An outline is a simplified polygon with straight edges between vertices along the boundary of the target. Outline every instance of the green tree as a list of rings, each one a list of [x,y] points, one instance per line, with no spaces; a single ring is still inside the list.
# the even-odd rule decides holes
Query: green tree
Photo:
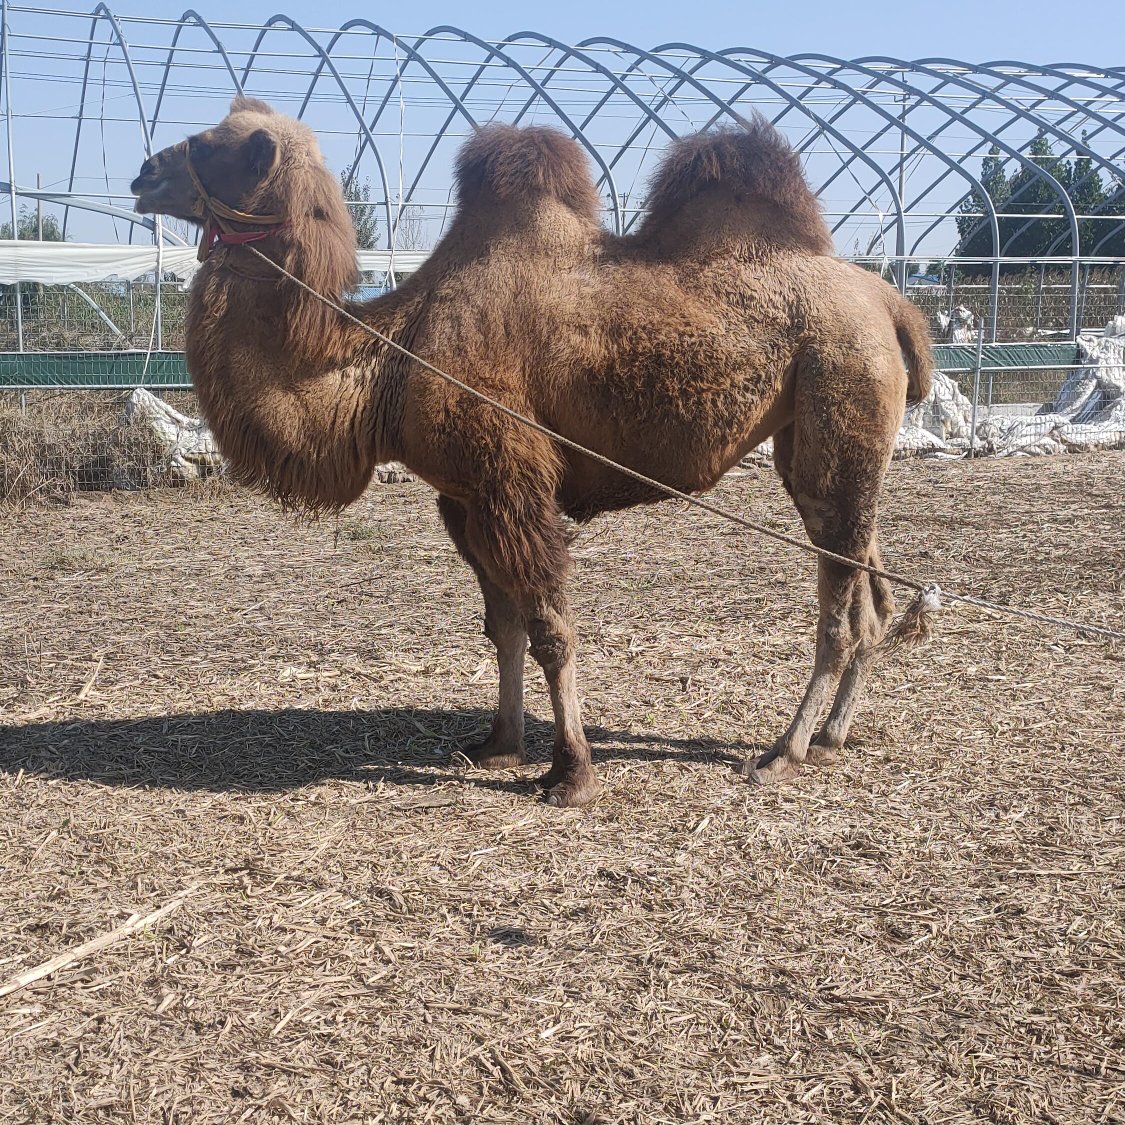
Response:
[[[346,173],[341,173],[340,180],[346,202],[356,230],[357,248],[362,249],[376,249],[378,240],[378,222],[375,207],[371,205],[371,186],[368,178],[361,181],[354,179],[349,180]]]
[[[25,204],[19,210],[17,229],[18,239],[28,241],[40,241],[37,212]],[[42,241],[59,242],[64,240],[60,224],[57,218],[50,214],[42,214]],[[0,225],[0,239],[13,239],[11,220]]]
[[[1005,174],[1005,161],[995,144],[982,162],[980,181],[997,212],[1006,214],[998,220],[1001,251],[1007,256],[1033,258],[1068,256],[1072,253],[1070,226],[1055,186],[1023,162],[1009,176]],[[1068,160],[1055,154],[1047,137],[1041,132],[1028,147],[1025,158],[1061,184],[1078,215],[1095,215],[1108,217],[1079,219],[1079,253],[1090,256],[1099,245],[1098,256],[1125,256],[1125,224],[1119,230],[1109,216],[1125,216],[1125,187],[1119,184],[1112,195],[1106,190],[1098,170],[1087,155]],[[960,238],[955,253],[961,257],[991,257],[994,252],[986,201],[975,189],[962,205],[956,221]]]
[[[987,257],[994,253],[988,211],[988,201],[975,188],[962,204],[956,222],[960,240],[956,252],[960,257]],[[997,211],[1003,210],[1009,197],[1008,182],[999,148],[994,144],[982,161],[980,180],[988,196]]]

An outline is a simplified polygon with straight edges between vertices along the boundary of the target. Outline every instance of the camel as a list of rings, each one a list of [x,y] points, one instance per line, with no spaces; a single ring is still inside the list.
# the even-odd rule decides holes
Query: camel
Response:
[[[481,769],[524,765],[524,665],[528,650],[547,678],[554,718],[553,762],[540,781],[548,805],[575,808],[601,791],[582,724],[576,676],[576,636],[566,592],[573,524],[666,497],[474,400],[281,276],[247,244],[415,355],[562,435],[685,493],[704,493],[763,440],[773,437],[775,465],[813,544],[878,567],[877,501],[906,403],[927,395],[933,361],[921,313],[879,277],[838,259],[797,155],[764,118],[675,140],[653,177],[646,216],[634,235],[614,236],[599,223],[599,198],[579,144],[551,128],[490,125],[474,133],[457,155],[455,218],[427,261],[398,290],[360,304],[344,296],[358,280],[353,222],[311,130],[255,99],[239,95],[222,122],[148,158],[132,186],[137,209],[202,224],[202,265],[192,286],[186,332],[188,366],[206,418],[238,478],[284,502],[317,511],[339,510],[362,495],[378,463],[399,461],[434,489],[447,532],[479,582],[499,670],[499,705],[485,741],[463,751]],[[819,618],[812,676],[789,728],[746,772],[760,782],[774,782],[835,760],[849,733],[865,680],[895,610],[885,579],[823,558],[818,561]]]

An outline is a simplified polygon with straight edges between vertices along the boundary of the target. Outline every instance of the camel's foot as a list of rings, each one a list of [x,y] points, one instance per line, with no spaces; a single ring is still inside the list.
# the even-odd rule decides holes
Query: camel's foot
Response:
[[[805,760],[811,765],[818,767],[827,767],[836,764],[839,760],[842,748],[817,741],[813,741],[808,748]]]
[[[511,768],[526,765],[527,761],[526,751],[522,743],[490,736],[483,742],[462,748],[458,751],[477,768],[490,770]]]
[[[555,765],[539,779],[539,783],[544,789],[544,802],[550,806],[560,808],[569,808],[580,807],[593,801],[602,791],[602,786],[592,766],[563,766]]]
[[[780,745],[776,745],[751,764],[747,763],[739,772],[758,785],[770,785],[783,781],[795,779],[801,773],[802,763],[788,755]]]

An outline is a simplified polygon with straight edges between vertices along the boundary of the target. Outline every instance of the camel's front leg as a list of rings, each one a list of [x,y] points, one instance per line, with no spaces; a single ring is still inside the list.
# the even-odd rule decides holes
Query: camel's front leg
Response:
[[[542,668],[549,688],[555,723],[552,767],[539,781],[545,790],[545,802],[556,807],[575,807],[587,804],[600,793],[601,787],[592,765],[590,751],[582,725],[576,678],[575,635],[565,594],[559,589],[548,595],[534,597],[525,607],[531,653]]]
[[[463,504],[441,495],[438,499],[438,508],[455,546],[472,568],[479,582],[485,605],[485,634],[496,646],[499,674],[499,707],[493,718],[490,734],[483,742],[462,749],[461,753],[480,768],[503,768],[525,764],[527,760],[524,743],[524,668],[528,642],[527,629],[519,606],[512,596],[491,579],[477,554],[472,548],[467,531],[469,514]]]

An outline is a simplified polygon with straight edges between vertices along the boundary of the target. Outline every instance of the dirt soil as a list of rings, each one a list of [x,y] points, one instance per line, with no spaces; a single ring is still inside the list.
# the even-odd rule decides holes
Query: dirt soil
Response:
[[[382,485],[337,521],[302,526],[266,502],[228,488],[85,496],[0,516],[0,989],[32,967],[169,904],[162,917],[0,998],[0,1122],[211,1124],[216,1123],[1121,1122],[1125,1099],[1124,646],[966,608],[947,610],[929,647],[896,655],[879,669],[844,763],[775,789],[754,788],[731,768],[766,748],[793,712],[811,665],[816,580],[807,557],[673,504],[595,522],[578,538],[573,593],[580,629],[585,716],[607,793],[591,809],[559,812],[538,803],[534,781],[550,752],[549,706],[537,672],[529,677],[533,767],[492,775],[462,769],[449,751],[485,730],[497,681],[474,581],[447,542],[425,485]],[[887,565],[958,590],[1119,628],[1125,620],[1125,454],[943,464],[896,463],[888,479],[884,536]],[[772,472],[749,469],[723,482],[720,500],[786,531],[799,526]]]

